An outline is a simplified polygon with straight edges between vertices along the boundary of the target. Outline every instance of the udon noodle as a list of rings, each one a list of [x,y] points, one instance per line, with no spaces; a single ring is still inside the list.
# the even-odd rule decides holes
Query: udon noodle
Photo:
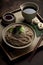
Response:
[[[5,38],[6,38],[7,42],[15,46],[23,46],[28,44],[31,43],[32,39],[34,38],[34,34],[32,29],[30,27],[23,25],[21,26],[25,28],[24,29],[22,32],[18,31],[15,33],[14,33],[16,26],[9,29],[9,30],[7,30]],[[12,32],[13,31],[8,31],[11,29],[14,31]],[[19,26],[19,25],[18,24],[18,26]]]

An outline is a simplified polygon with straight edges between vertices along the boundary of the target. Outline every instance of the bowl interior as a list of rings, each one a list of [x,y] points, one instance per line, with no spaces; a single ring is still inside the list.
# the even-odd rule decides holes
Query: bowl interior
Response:
[[[39,9],[39,8],[37,4],[33,2],[28,2],[26,3],[22,3],[24,4],[20,5],[20,7],[22,11],[27,8],[34,8],[37,12]]]
[[[29,24],[28,26],[32,31],[34,36],[33,37],[32,41],[31,42],[31,43],[28,44],[23,46],[18,46],[18,47],[11,44],[7,42],[5,37],[6,35],[6,33],[8,30],[9,29],[16,26],[17,25],[25,25],[23,24],[13,24],[12,26],[12,24],[8,26],[3,30],[2,35],[4,42],[9,46],[13,48],[20,49],[26,48],[26,47],[30,46],[32,42],[33,41],[35,36],[35,32],[31,26]]]

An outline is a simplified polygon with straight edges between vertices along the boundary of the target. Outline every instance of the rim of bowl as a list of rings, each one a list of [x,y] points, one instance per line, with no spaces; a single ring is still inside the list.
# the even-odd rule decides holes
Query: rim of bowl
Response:
[[[14,20],[17,18],[12,14],[14,13],[9,12],[5,12],[7,13],[4,13],[2,17],[5,22],[6,20],[6,23],[9,23]],[[9,20],[4,17],[8,15],[11,15],[13,17]],[[10,21],[10,22],[9,22],[9,21]]]
[[[9,26],[12,27],[15,23],[13,23],[13,25],[12,24],[8,25],[7,27],[3,29],[3,31],[2,31],[2,38],[3,38],[3,40],[9,46],[16,49],[23,49],[29,47],[31,44],[33,42],[31,41],[32,42],[24,46],[21,46],[21,47],[17,47],[10,44],[6,40],[5,38],[5,33],[6,33],[6,31],[9,29]],[[33,30],[34,33],[34,37],[35,37],[35,30],[33,30],[33,28],[31,27],[32,30]],[[29,27],[30,25],[28,25]],[[5,31],[5,30],[7,30]],[[21,24],[21,23],[20,23]],[[11,25],[12,25],[12,26]]]
[[[23,9],[29,4],[32,4],[36,6],[37,7],[36,10],[37,8],[36,12],[38,12],[39,8],[39,6],[34,2],[27,2],[22,4],[21,3],[20,8],[23,13]],[[27,14],[27,13],[26,12],[26,14]]]

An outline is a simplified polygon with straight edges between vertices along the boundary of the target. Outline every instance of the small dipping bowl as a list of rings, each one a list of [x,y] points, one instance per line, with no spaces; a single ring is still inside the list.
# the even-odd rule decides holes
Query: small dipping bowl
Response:
[[[5,26],[15,22],[16,19],[14,15],[12,14],[14,13],[7,13],[3,14],[2,18],[2,22]]]
[[[35,18],[36,15],[39,9],[38,5],[36,3],[32,2],[26,2],[28,3],[24,3],[21,5],[20,6],[21,11],[24,18],[25,19],[27,20],[25,21],[32,22],[32,19]],[[27,8],[27,12],[26,10]],[[30,9],[30,10],[29,11],[29,9]]]

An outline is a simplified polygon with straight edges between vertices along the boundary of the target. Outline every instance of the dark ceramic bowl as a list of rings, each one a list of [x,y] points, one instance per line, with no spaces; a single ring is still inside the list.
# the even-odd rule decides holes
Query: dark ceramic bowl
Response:
[[[38,5],[36,3],[32,2],[26,2],[28,3],[24,3],[21,5],[20,6],[21,11],[24,18],[25,19],[29,22],[32,22],[32,19],[35,18],[36,15],[39,9]],[[35,9],[36,12],[32,13],[27,13],[23,11],[27,8],[31,8],[30,7]]]
[[[4,14],[3,14],[2,18],[2,22],[4,25],[8,25],[15,22],[16,19],[14,15],[12,14],[14,13],[6,13]]]

